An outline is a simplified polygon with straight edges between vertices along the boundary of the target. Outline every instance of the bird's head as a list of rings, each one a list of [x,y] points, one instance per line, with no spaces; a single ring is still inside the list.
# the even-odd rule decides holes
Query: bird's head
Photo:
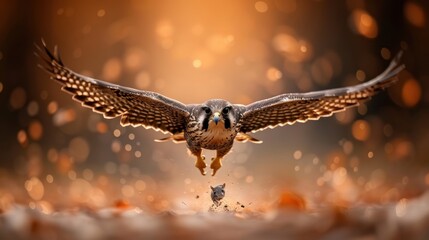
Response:
[[[198,116],[198,120],[202,125],[203,130],[207,130],[212,127],[215,128],[222,127],[226,129],[231,128],[232,125],[234,125],[236,120],[235,113],[233,106],[228,102],[224,100],[218,99],[213,99],[206,102],[200,106]]]

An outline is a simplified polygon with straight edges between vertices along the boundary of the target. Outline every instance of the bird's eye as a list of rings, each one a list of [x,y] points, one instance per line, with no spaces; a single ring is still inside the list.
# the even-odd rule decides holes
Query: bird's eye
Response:
[[[222,109],[222,113],[224,114],[228,114],[230,110],[230,107],[226,107]]]
[[[210,114],[211,113],[211,109],[208,107],[202,107],[202,108],[205,112],[206,114]]]

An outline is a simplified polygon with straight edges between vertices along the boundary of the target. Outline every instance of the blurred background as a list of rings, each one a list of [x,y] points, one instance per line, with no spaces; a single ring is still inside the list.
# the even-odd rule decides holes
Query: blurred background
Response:
[[[210,186],[226,183],[226,198],[262,211],[278,203],[288,204],[288,198],[303,200],[307,209],[332,204],[346,206],[364,202],[387,203],[420,195],[429,186],[429,110],[428,24],[426,20],[429,2],[412,0],[392,1],[370,1],[358,0],[336,1],[317,0],[187,1],[10,1],[0,0],[0,132],[0,209],[6,209],[15,202],[48,213],[58,209],[80,206],[98,209],[116,204],[128,204],[149,210],[206,211],[210,205]],[[75,102],[43,71],[36,66],[42,62],[34,54],[34,43],[41,45],[42,37],[51,50],[57,44],[65,65],[77,72],[113,83],[157,92],[185,103],[200,103],[212,98],[223,98],[233,103],[248,103],[285,92],[305,92],[352,85],[369,80],[383,71],[400,48],[405,49],[403,61],[407,68],[400,74],[398,83],[359,107],[316,121],[282,127],[254,134],[264,144],[236,143],[216,177],[202,176],[194,166],[194,158],[188,155],[185,144],[155,143],[154,139],[166,137],[161,133],[141,128],[121,127],[118,119],[108,120]],[[216,152],[204,151],[208,161]]]

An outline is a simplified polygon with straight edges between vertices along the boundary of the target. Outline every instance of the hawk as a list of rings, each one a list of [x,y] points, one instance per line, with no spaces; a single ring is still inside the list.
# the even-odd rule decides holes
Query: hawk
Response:
[[[99,80],[76,73],[64,65],[55,46],[53,54],[42,40],[43,49],[37,46],[38,51],[37,55],[46,62],[39,66],[48,72],[51,78],[60,83],[63,90],[73,95],[73,99],[80,102],[82,106],[87,107],[109,119],[119,117],[122,126],[142,126],[147,129],[151,128],[171,136],[156,141],[166,141],[171,140],[176,143],[185,142],[191,154],[196,157],[195,165],[204,176],[206,167],[205,158],[202,154],[202,149],[216,150],[216,156],[211,160],[212,177],[222,166],[221,160],[232,148],[234,141],[262,143],[248,134],[263,130],[310,120],[317,120],[321,117],[326,117],[350,107],[357,106],[361,102],[369,99],[378,92],[390,86],[397,81],[396,75],[405,68],[400,64],[401,52],[393,59],[385,71],[370,81],[354,86],[303,93],[286,93],[246,105],[234,104],[222,99],[211,99],[201,104],[185,104],[155,92],[135,89],[114,84]]]

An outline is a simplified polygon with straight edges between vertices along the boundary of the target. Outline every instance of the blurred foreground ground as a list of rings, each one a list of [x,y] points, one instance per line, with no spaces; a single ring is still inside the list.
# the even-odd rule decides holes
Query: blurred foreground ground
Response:
[[[247,207],[233,203],[225,202],[214,211],[194,213],[178,213],[171,211],[152,214],[131,206],[120,204],[114,207],[97,210],[89,209],[74,209],[46,214],[42,211],[33,209],[20,205],[15,205],[0,215],[0,239],[7,239],[102,239],[287,239],[413,239],[429,239],[429,193],[427,192],[421,196],[396,203],[380,204],[363,204],[350,207],[328,207],[311,210],[301,210],[284,206],[263,213],[253,211],[251,207]]]

